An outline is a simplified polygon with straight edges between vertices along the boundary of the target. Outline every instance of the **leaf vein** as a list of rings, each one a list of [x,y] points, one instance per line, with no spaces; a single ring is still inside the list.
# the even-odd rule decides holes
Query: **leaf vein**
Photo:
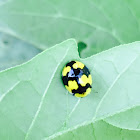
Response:
[[[134,58],[122,71],[122,73],[121,71],[119,75],[118,73],[118,75],[115,79],[114,81],[108,89],[100,101],[96,109],[95,115],[94,116],[92,120],[96,119],[98,111],[99,111],[99,107],[100,108],[102,103],[108,94],[109,92],[115,84],[119,79],[128,69],[134,62],[138,57],[140,55],[138,55],[135,57]]]
[[[2,101],[8,93],[14,89],[20,82],[19,80],[18,82],[17,82],[6,92],[2,94],[0,98],[0,102],[2,102]]]
[[[68,49],[67,49],[65,54],[60,62],[60,64],[59,62],[55,69],[53,73],[47,86],[44,92],[38,107],[36,112],[31,123],[27,132],[25,136],[25,140],[27,139],[33,127],[33,125],[34,125],[40,111],[45,98],[47,92],[53,79],[55,74],[57,70],[57,69],[66,56],[70,48],[69,46]]]

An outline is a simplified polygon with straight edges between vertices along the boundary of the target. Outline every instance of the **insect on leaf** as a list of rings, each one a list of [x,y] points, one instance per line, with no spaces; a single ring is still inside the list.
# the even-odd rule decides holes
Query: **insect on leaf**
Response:
[[[88,139],[109,140],[107,139],[119,140],[123,139],[132,140],[135,136],[135,140],[139,140],[140,133],[139,116],[140,93],[139,95],[140,87],[139,85],[140,81],[140,42],[135,42],[130,44],[119,46],[109,50],[84,59],[79,58],[77,47],[75,40],[69,39],[41,53],[25,64],[7,70],[0,73],[0,138],[5,140],[10,138],[10,140],[20,139],[21,140],[36,140],[43,139],[41,140],[54,139]],[[68,93],[63,84],[61,79],[63,66],[71,60],[76,60],[85,64],[89,69],[93,78],[93,81],[91,94],[84,98],[77,98]]]

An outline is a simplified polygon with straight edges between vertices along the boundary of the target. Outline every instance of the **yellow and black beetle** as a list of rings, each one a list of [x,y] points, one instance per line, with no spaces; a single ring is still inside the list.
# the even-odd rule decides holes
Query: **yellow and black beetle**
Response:
[[[67,63],[65,67],[63,68],[62,75],[62,79],[65,86],[67,90],[75,96],[78,97],[84,97],[88,95],[91,91],[92,85],[91,87],[92,83],[92,78],[90,73],[87,67],[82,63],[78,61],[72,61],[68,63]]]

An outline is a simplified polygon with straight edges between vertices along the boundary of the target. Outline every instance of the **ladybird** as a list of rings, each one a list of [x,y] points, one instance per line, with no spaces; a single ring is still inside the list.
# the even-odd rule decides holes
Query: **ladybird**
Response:
[[[91,87],[92,83],[92,77],[87,67],[82,63],[78,61],[72,61],[68,63],[67,63],[65,67],[63,68],[62,75],[62,79],[63,83],[68,91],[72,94],[77,97],[84,97],[88,95],[91,91],[92,85]]]

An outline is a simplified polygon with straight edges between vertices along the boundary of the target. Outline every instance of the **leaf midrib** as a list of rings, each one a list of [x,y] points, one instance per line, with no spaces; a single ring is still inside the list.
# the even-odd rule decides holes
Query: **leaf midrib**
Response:
[[[71,45],[70,45],[66,51],[65,55],[63,56],[61,60],[56,67],[52,75],[48,84],[47,85],[42,97],[36,112],[31,123],[25,136],[24,140],[27,140],[30,133],[34,125],[40,111],[42,107],[42,105],[46,96],[48,90],[51,84],[55,74],[57,70],[61,63],[65,58],[66,57]]]

